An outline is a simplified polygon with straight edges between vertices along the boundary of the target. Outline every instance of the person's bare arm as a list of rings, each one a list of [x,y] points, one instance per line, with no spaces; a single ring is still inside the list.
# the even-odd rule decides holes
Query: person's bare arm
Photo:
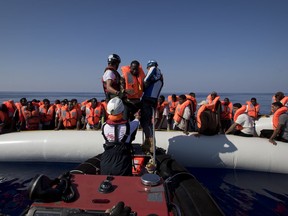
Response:
[[[226,134],[228,134],[232,132],[233,131],[237,124],[238,123],[234,122],[225,133]]]
[[[117,95],[117,93],[118,91],[112,87],[112,80],[110,79],[109,78],[106,82],[106,89],[109,93]]]
[[[269,139],[269,142],[273,144],[273,145],[277,145],[276,141],[274,140],[279,133],[281,128],[281,126],[279,123],[276,129],[274,129],[273,133]]]

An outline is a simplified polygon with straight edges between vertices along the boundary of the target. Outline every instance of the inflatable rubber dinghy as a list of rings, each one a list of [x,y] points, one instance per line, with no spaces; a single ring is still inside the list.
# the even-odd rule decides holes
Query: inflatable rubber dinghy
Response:
[[[180,131],[155,131],[156,145],[164,149],[183,166],[188,167],[225,168],[234,169],[239,169],[279,173],[288,173],[288,168],[286,165],[288,162],[287,151],[288,153],[288,144],[283,142],[278,141],[276,146],[272,145],[267,139],[256,137],[243,137],[231,135],[220,135],[195,137],[193,133],[185,135]],[[29,131],[17,132],[0,135],[0,161],[13,162],[21,161],[25,162],[59,162],[76,163],[84,161],[103,152],[103,146],[104,140],[100,131],[81,131],[73,130],[49,131]],[[257,132],[264,128],[267,129],[272,128],[271,117],[269,118],[261,118],[256,124],[256,128]],[[142,131],[138,131],[136,138],[134,143],[143,143]]]

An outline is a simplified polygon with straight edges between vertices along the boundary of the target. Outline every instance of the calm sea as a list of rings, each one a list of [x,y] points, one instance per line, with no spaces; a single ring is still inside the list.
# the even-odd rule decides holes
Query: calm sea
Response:
[[[244,216],[251,215],[262,215],[288,215],[288,175],[259,172],[219,169],[206,169],[188,168],[191,173],[208,189],[215,200],[226,215]],[[56,177],[64,172],[74,168],[77,164],[49,163],[0,163],[0,214],[18,216],[30,202],[27,198],[27,188],[32,178],[37,174],[42,173],[52,178]],[[71,99],[76,98],[80,102],[95,97],[99,100],[104,98],[103,93],[87,93],[43,92],[0,92],[0,102],[7,100],[12,99],[16,102],[25,96],[28,100],[37,99],[42,100],[47,97],[52,103],[56,99]],[[238,102],[243,104],[252,97],[256,97],[261,106],[261,113],[266,114],[270,112],[271,98],[274,93],[259,93],[255,94],[245,93],[219,93],[222,99],[228,97],[233,103]],[[198,102],[205,99],[208,93],[196,93],[196,98]],[[167,97],[170,93],[162,94]]]

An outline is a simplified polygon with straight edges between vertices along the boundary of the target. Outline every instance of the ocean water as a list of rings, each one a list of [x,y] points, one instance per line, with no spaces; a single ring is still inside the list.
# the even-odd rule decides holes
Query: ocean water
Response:
[[[251,215],[288,215],[288,175],[271,173],[257,172],[239,170],[191,168],[187,168],[207,189],[220,207],[226,215],[244,216]],[[41,173],[53,178],[75,167],[78,164],[52,163],[0,163],[0,215],[20,215],[23,210],[30,204],[27,193],[27,188],[30,182],[35,175]],[[0,92],[0,102],[11,99],[17,102],[24,96],[29,100],[37,99],[41,100],[47,98],[52,102],[56,99],[69,99],[76,98],[80,102],[95,97],[99,100],[104,98],[104,93],[76,93],[54,92]],[[255,94],[245,93],[219,93],[222,99],[228,97],[232,103],[238,102],[243,104],[252,97],[256,97],[261,106],[261,114],[268,114],[270,111],[271,100],[273,93],[260,93]],[[205,99],[208,93],[196,93],[196,98],[198,102]],[[165,93],[164,97],[171,93]]]

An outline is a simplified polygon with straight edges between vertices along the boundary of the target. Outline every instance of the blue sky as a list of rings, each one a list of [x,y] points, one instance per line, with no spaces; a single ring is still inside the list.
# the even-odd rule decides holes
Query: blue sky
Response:
[[[156,59],[164,75],[165,82],[163,92],[209,92],[214,91],[225,93],[234,92],[267,93],[279,91],[287,92],[288,58],[288,1],[284,0],[208,0],[166,1],[148,0],[144,1],[122,0],[0,0],[0,68],[1,78],[0,91],[57,91],[80,92],[102,92],[101,78],[107,63],[108,54],[115,53],[121,56],[122,61],[121,65],[126,65],[135,59],[145,66],[149,59]]]

